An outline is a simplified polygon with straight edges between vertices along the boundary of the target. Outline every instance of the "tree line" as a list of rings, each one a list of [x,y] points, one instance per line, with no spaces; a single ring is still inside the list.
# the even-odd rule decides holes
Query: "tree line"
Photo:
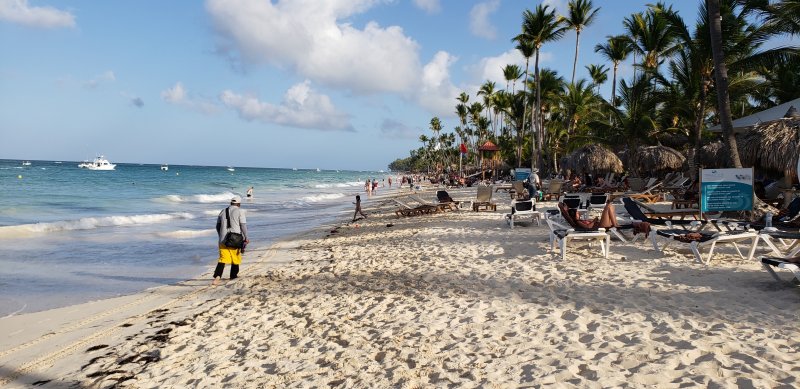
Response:
[[[741,167],[732,133],[731,116],[745,116],[800,97],[800,47],[790,46],[766,47],[774,40],[800,35],[800,0],[714,0],[700,1],[695,22],[689,25],[672,7],[660,2],[622,18],[623,34],[608,36],[593,47],[607,62],[585,65],[591,79],[575,79],[582,31],[594,22],[601,9],[588,0],[569,0],[567,15],[557,15],[555,9],[543,4],[522,13],[520,33],[509,40],[525,59],[524,67],[510,63],[502,70],[507,84],[501,87],[487,80],[473,97],[464,91],[457,97],[454,112],[459,122],[451,131],[443,131],[440,119],[434,116],[429,123],[430,133],[419,135],[420,147],[390,164],[391,170],[453,172],[459,161],[459,144],[466,144],[468,152],[463,164],[475,168],[479,162],[478,147],[488,140],[500,147],[503,160],[508,166],[540,168],[546,171],[560,171],[560,158],[577,148],[593,143],[606,145],[617,151],[660,143],[677,148],[685,153],[691,171],[696,173],[696,157],[702,145],[713,137],[706,129],[709,125],[722,124],[723,138],[731,151],[730,167]],[[573,30],[575,38],[575,52],[570,76],[560,75],[556,70],[539,67],[539,56],[544,47],[567,36]],[[633,74],[629,79],[618,79],[619,64],[632,58]],[[612,93],[608,100],[600,95],[599,87],[608,81],[610,72]]]

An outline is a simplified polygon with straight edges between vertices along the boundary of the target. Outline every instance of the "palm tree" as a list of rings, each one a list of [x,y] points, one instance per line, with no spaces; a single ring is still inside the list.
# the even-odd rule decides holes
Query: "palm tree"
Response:
[[[529,64],[530,57],[535,53],[535,48],[532,42],[523,38],[519,35],[511,40],[517,42],[516,49],[522,54],[525,59],[525,69],[523,79],[525,83],[528,80]],[[522,121],[522,127],[517,135],[518,148],[520,147],[522,138],[525,132],[525,121]],[[521,166],[521,151],[517,157],[517,166]],[[524,101],[524,107],[527,108],[527,98],[528,94],[524,93],[525,100]],[[527,117],[526,110],[523,110],[523,117]]]
[[[654,94],[650,85],[650,78],[641,73],[638,78],[634,79],[630,86],[624,79],[620,83],[619,108],[606,103],[606,110],[612,114],[612,120],[596,120],[589,124],[597,137],[604,139],[610,144],[627,144],[629,150],[635,150],[641,141],[649,138],[657,131],[658,127],[654,114],[658,112],[657,108],[660,101]],[[626,166],[632,166],[629,160]],[[632,157],[632,153],[628,152],[629,158]]]
[[[486,110],[487,117],[491,120],[489,121],[492,122],[492,101],[495,93],[495,89],[496,83],[488,80],[482,85],[477,93],[478,96],[483,96],[483,103]],[[494,132],[494,126],[493,129],[493,134]]]
[[[723,50],[721,17],[719,0],[707,0],[708,14],[712,52],[715,69],[715,77],[717,93],[718,107],[722,130],[724,138],[729,148],[730,162],[735,168],[741,168],[742,166],[738,151],[736,139],[733,133],[728,86],[728,77]]]
[[[549,6],[540,4],[533,13],[527,9],[523,14],[522,32],[520,40],[527,40],[532,42],[535,48],[535,54],[534,77],[536,85],[536,98],[535,108],[532,113],[533,131],[535,141],[532,141],[532,168],[535,168],[537,163],[541,164],[541,159],[543,144],[542,134],[541,101],[541,91],[539,79],[539,57],[543,44],[561,38],[565,33],[567,28],[560,19],[556,17],[555,10],[549,10]]]
[[[438,156],[438,151],[440,150],[441,146],[440,138],[439,134],[442,128],[441,122],[438,117],[433,117],[430,121],[429,129],[433,132],[434,136],[432,139],[435,143],[434,148],[435,153],[433,155],[437,158],[433,161],[439,163]],[[437,169],[438,171],[438,166]]]
[[[519,66],[515,64],[509,64],[504,67],[503,70],[504,77],[507,82],[506,89],[507,93],[509,88],[509,83],[511,83],[511,92],[513,95],[514,91],[515,82],[522,76],[522,72]]]
[[[465,92],[461,92],[459,96],[455,99],[459,102],[456,106],[456,114],[459,119],[463,133],[459,133],[461,140],[461,142],[470,145],[467,134],[469,133],[469,129],[467,126],[467,122],[468,110],[466,105],[469,100],[469,95]]]
[[[605,44],[596,44],[594,51],[600,54],[607,59],[612,62],[613,66],[612,91],[612,97],[611,102],[612,106],[616,106],[617,73],[620,62],[625,60],[632,50],[631,41],[622,36],[610,36]]]
[[[568,16],[562,20],[564,20],[568,28],[576,31],[576,38],[575,51],[572,74],[571,83],[575,83],[575,75],[578,56],[579,40],[581,31],[595,20],[597,13],[600,8],[592,8],[593,5],[591,0],[570,0],[568,4]]]
[[[601,99],[592,89],[592,85],[587,83],[585,79],[581,79],[575,84],[568,84],[566,89],[560,97],[560,109],[562,110],[565,121],[565,126],[567,130],[567,136],[566,143],[569,144],[570,138],[576,135],[586,138],[590,134],[577,134],[582,125],[594,119],[597,113],[599,113]]]
[[[596,86],[597,90],[596,93],[599,94],[600,85],[606,82],[608,78],[607,76],[608,70],[604,65],[598,65],[593,64],[585,66],[592,80],[593,85]]]

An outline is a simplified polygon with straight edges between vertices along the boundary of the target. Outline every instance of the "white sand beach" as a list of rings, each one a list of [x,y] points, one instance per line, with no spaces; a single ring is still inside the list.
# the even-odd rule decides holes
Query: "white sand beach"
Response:
[[[397,218],[391,204],[365,206],[369,218],[317,229],[246,254],[240,279],[212,289],[209,277],[125,297],[0,320],[4,335],[0,350],[0,382],[10,387],[254,388],[354,387],[358,388],[497,387],[731,387],[800,387],[800,290],[775,282],[756,261],[742,260],[731,247],[721,246],[708,267],[694,262],[689,250],[673,244],[661,257],[648,242],[623,243],[612,239],[609,258],[601,258],[598,247],[570,246],[566,262],[548,251],[548,227],[524,221],[511,230],[501,216],[509,210],[507,195],[499,196],[497,212],[457,212]],[[554,201],[539,206],[554,207]]]

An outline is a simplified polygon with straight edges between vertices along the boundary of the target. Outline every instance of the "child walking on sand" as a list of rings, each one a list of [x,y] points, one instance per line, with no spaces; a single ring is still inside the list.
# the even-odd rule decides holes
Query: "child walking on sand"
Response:
[[[361,208],[361,202],[360,195],[356,195],[356,201],[354,204],[356,205],[354,214],[353,221],[356,221],[359,214],[364,218],[368,217],[366,216],[368,215],[364,214]]]

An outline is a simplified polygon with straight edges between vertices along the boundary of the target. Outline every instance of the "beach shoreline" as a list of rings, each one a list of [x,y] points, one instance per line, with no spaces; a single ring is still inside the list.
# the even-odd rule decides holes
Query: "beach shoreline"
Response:
[[[211,289],[210,276],[132,296],[95,303],[29,315],[5,332],[15,334],[15,343],[5,340],[0,359],[12,388],[46,381],[42,388],[62,385],[142,387],[226,386],[231,387],[350,387],[525,386],[529,385],[663,387],[712,384],[766,387],[797,386],[800,354],[798,290],[778,286],[754,261],[741,260],[734,251],[721,247],[709,267],[693,263],[684,249],[670,249],[662,258],[645,243],[612,242],[610,258],[602,258],[595,248],[570,247],[566,262],[548,252],[547,226],[525,221],[511,230],[502,219],[507,207],[500,198],[497,212],[461,211],[411,217],[397,217],[387,198],[370,200],[366,219],[316,227],[250,252],[259,254],[251,263],[245,259],[241,279]],[[56,333],[38,341],[36,325],[42,334]]]

